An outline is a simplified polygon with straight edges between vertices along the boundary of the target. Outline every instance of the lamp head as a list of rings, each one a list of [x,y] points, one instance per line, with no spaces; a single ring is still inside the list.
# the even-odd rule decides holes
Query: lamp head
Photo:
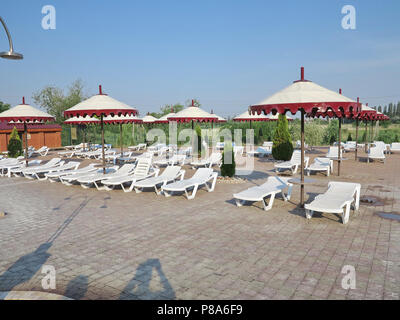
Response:
[[[23,59],[23,55],[19,53],[12,51],[5,51],[7,52],[2,52],[0,53],[0,57],[3,58],[13,60],[19,60]]]

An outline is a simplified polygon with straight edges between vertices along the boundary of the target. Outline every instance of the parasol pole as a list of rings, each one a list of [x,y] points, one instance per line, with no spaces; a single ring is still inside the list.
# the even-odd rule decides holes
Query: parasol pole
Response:
[[[339,124],[338,143],[338,176],[340,176],[341,158],[341,135],[342,119],[343,118],[339,117]],[[339,94],[342,94],[342,89],[339,89]]]
[[[356,122],[356,131],[355,146],[355,160],[357,160],[357,151],[358,147],[357,149],[358,141],[358,134],[359,120],[357,115]],[[359,103],[359,97],[357,97],[357,103]]]
[[[103,170],[103,174],[107,173],[106,172],[105,165],[105,158],[104,141],[104,128],[103,119],[103,115],[102,113],[100,117],[101,123],[101,131],[102,147],[102,158]]]
[[[24,127],[25,143],[25,157],[26,167],[28,167],[28,138],[27,125],[25,121],[24,122]]]
[[[123,157],[123,145],[122,141],[123,137],[121,136],[123,136],[122,129],[122,123],[120,123],[120,141],[121,147],[120,145],[121,151],[121,157]]]
[[[301,208],[304,208],[304,159],[305,155],[304,142],[304,112],[305,114],[304,109],[301,109],[301,193],[300,204]]]

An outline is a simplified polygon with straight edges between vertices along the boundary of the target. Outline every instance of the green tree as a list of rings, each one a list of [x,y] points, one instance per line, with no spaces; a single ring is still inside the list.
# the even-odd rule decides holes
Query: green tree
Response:
[[[10,104],[2,103],[4,102],[0,101],[0,113],[5,111],[9,109],[10,109],[11,105],[10,107]]]
[[[231,142],[226,142],[225,144],[224,151],[222,155],[221,176],[227,177],[233,177],[235,174],[236,166],[234,157],[234,153]]]
[[[21,140],[18,134],[16,127],[14,127],[11,133],[7,149],[9,153],[8,154],[9,157],[14,158],[21,156],[23,153],[22,141]]]
[[[293,148],[292,139],[288,127],[288,122],[286,116],[279,114],[277,127],[275,131],[273,142],[272,154],[275,160],[283,160],[288,161],[291,157],[293,152]]]
[[[78,103],[87,98],[83,91],[84,87],[81,80],[75,80],[68,89],[67,95],[65,95],[62,89],[55,87],[48,86],[38,92],[34,93],[33,98],[32,96],[34,102],[39,105],[49,113],[55,117],[57,123],[61,123],[65,120],[63,112]]]

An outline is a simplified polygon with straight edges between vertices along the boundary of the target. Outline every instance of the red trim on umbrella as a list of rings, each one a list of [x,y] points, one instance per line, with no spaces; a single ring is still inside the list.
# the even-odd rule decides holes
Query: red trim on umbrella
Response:
[[[212,117],[194,118],[188,117],[182,118],[178,118],[172,117],[167,119],[169,120],[167,121],[174,121],[183,123],[192,122],[190,121],[199,122],[218,122],[218,120],[216,117]]]
[[[274,115],[277,113],[284,114],[289,111],[294,115],[295,114],[302,109],[310,116],[314,117],[318,113],[324,114],[329,112],[333,112],[336,117],[350,117],[355,115],[359,113],[361,109],[361,103],[353,102],[314,102],[310,103],[296,103],[280,104],[258,105],[250,106],[250,112],[259,114],[263,111],[266,115],[270,113]]]
[[[115,116],[120,116],[135,115],[139,112],[137,110],[117,109],[101,109],[97,110],[90,109],[86,110],[75,110],[65,111],[64,114],[65,117],[74,117],[74,116],[78,117],[83,116],[83,117],[87,116],[92,117],[95,115],[100,117],[101,115],[106,116],[110,116],[108,115]]]
[[[56,119],[53,117],[43,117],[38,116],[34,117],[0,117],[0,121],[4,121],[11,122],[9,121],[19,122],[17,121],[24,122],[28,122],[26,123],[33,122],[33,123],[36,121],[53,121]]]
[[[124,120],[120,119],[116,120],[104,120],[103,118],[103,122],[106,124],[120,124],[137,123],[142,123],[142,120],[140,119],[128,119]]]
[[[167,120],[157,120],[151,123],[162,124],[166,124],[170,122]]]

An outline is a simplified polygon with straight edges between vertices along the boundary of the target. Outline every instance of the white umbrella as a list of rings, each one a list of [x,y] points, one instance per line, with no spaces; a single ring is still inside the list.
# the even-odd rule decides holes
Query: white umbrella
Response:
[[[137,109],[130,106],[115,99],[114,99],[107,95],[102,93],[102,89],[100,84],[99,89],[99,94],[95,95],[90,98],[83,101],[65,111],[64,114],[67,117],[72,117],[76,116],[79,117],[88,115],[92,117],[96,115],[96,116],[100,117],[100,122],[102,134],[102,147],[103,169],[103,173],[106,173],[105,166],[104,137],[104,117],[108,116],[112,116],[131,115],[133,116],[137,114]]]
[[[0,121],[5,121],[13,123],[24,123],[25,147],[25,154],[26,166],[28,166],[28,145],[27,124],[38,124],[43,123],[47,121],[54,121],[55,119],[54,117],[47,113],[33,107],[25,103],[25,99],[23,96],[22,104],[16,106],[10,109],[0,113]]]

